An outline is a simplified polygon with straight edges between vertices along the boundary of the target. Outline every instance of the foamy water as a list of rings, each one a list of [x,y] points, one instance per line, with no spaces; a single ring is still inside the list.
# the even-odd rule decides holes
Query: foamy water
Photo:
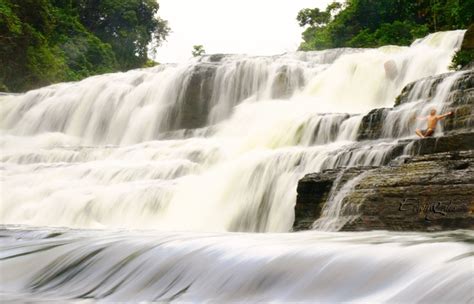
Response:
[[[408,47],[389,46],[376,49],[341,49],[267,57],[249,57],[237,55],[207,56],[187,63],[92,77],[79,82],[59,84],[15,96],[0,96],[1,189],[0,216],[2,238],[0,291],[6,300],[63,301],[86,299],[91,301],[262,302],[467,302],[472,300],[472,232],[435,234],[373,232],[365,233],[319,232],[289,233],[293,223],[297,181],[306,174],[330,168],[383,164],[400,138],[414,138],[412,116],[425,114],[432,106],[441,111],[450,87],[461,72],[443,80],[432,103],[423,102],[430,83],[418,83],[407,103],[390,112],[379,140],[357,142],[357,132],[363,115],[372,108],[393,106],[395,98],[406,84],[420,78],[446,72],[453,53],[460,46],[464,30],[432,34]],[[333,193],[316,228],[335,231],[347,220],[338,217],[343,199],[357,181],[353,179]],[[230,232],[268,232],[243,234]]]

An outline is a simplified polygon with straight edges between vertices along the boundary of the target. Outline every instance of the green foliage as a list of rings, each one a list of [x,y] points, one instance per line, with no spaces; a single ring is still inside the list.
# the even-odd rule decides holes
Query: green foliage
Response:
[[[325,11],[321,12],[318,8],[313,8],[315,9],[304,9],[299,12],[297,16],[297,22],[298,20],[300,26],[304,26],[307,25],[320,27],[325,25],[329,22],[330,18],[330,13]]]
[[[93,33],[103,41],[111,45],[117,60],[120,69],[125,70],[142,66],[147,62],[148,46],[153,51],[157,48],[166,37],[170,30],[166,21],[156,16],[159,6],[157,0],[76,0],[80,19],[87,29]]]
[[[155,60],[148,59],[146,63],[142,66],[145,68],[152,67],[159,65],[159,63],[154,61]]]
[[[417,38],[424,36],[430,32],[463,28],[467,28],[473,19],[474,1],[446,0],[347,0],[344,5],[338,4],[331,4],[323,13],[318,9],[304,9],[299,12],[297,20],[301,26],[308,26],[303,33],[303,42],[300,46],[300,50],[309,50],[339,47],[375,47],[388,44],[407,45]]]
[[[201,56],[205,54],[205,50],[203,46],[204,45],[195,45],[193,46],[192,55],[195,57]]]
[[[8,92],[9,90],[7,86],[0,82],[0,92]]]
[[[65,63],[60,59],[61,55],[60,50],[55,46],[50,44],[47,37],[53,33],[54,27],[54,20],[52,16],[53,8],[47,0],[24,0],[21,5],[16,4],[12,1],[0,0],[0,81],[12,90],[16,90],[20,88],[30,88],[29,83],[36,83],[41,85],[61,79],[64,75]]]
[[[452,62],[450,66],[450,69],[455,70],[459,70],[466,67],[474,62],[474,50],[470,49],[468,50],[460,50],[456,52],[453,58]]]
[[[326,49],[332,47],[332,42],[329,35],[329,31],[327,27],[320,28],[310,27],[303,32],[303,38],[304,42],[300,45],[299,49],[305,51],[313,50],[318,49]]]
[[[450,68],[455,70],[469,68],[474,68],[474,23],[469,26],[469,27],[465,33],[463,41],[460,50],[457,51],[453,57],[452,63]]]
[[[419,38],[428,35],[428,28],[423,25],[417,25],[407,21],[395,21],[392,23],[387,23],[381,24],[379,28],[375,32],[371,32],[367,29],[360,32],[348,42],[348,45],[352,47],[375,47],[383,45],[409,45],[415,38]]]
[[[63,81],[77,80],[96,74],[149,66],[148,51],[153,52],[167,36],[169,29],[166,22],[157,16],[159,7],[156,1],[150,0],[0,0],[0,84],[14,91],[23,91],[56,82]]]
[[[64,80],[78,80],[88,76],[102,73],[111,72],[118,69],[115,54],[110,45],[102,41],[96,36],[87,30],[81,22],[78,17],[73,14],[74,10],[66,6],[61,8],[56,8],[56,14],[58,18],[56,29],[54,34],[49,38],[60,48],[63,57],[68,67],[67,76]]]
[[[338,2],[333,2],[332,4],[328,5],[325,11],[320,11],[318,8],[310,9],[307,8],[300,11],[297,16],[297,20],[300,26],[310,25],[312,27],[320,27],[324,26],[331,21],[333,14],[338,11],[342,8],[342,4]]]

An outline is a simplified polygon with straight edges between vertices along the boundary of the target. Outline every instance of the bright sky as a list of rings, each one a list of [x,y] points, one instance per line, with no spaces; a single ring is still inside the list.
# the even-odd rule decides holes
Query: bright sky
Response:
[[[187,61],[191,57],[192,45],[202,44],[208,54],[217,53],[237,53],[255,55],[273,55],[296,50],[301,40],[301,34],[302,30],[297,23],[296,16],[300,9],[318,7],[323,9],[334,0],[158,0],[160,6],[159,15],[168,21],[172,31],[167,40],[158,50],[155,59],[162,63]]]

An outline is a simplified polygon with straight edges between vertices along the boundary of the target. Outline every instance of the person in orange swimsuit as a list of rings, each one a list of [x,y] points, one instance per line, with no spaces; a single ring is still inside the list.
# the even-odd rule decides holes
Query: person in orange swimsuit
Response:
[[[453,114],[453,112],[449,112],[442,115],[436,115],[436,110],[432,109],[429,116],[423,117],[419,117],[416,119],[421,120],[426,120],[427,122],[427,129],[422,130],[420,129],[416,129],[416,133],[419,137],[423,138],[432,136],[434,134],[438,121],[443,119]]]

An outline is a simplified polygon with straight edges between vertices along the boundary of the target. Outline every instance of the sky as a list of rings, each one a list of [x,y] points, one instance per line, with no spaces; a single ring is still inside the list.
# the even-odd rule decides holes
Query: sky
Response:
[[[190,59],[193,45],[203,45],[207,54],[220,53],[226,53],[256,55],[273,55],[296,50],[301,41],[302,28],[298,25],[296,18],[298,11],[304,8],[311,8],[318,7],[323,9],[334,0],[158,0],[160,5],[159,16],[168,21],[172,31],[167,40],[158,50],[155,56],[155,60],[161,63],[182,62]]]

